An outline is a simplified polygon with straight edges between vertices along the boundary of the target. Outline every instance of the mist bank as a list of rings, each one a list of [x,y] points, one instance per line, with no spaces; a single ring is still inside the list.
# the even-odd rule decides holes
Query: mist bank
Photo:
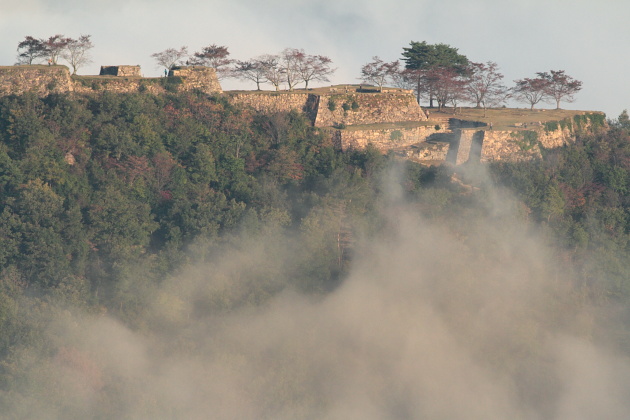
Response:
[[[592,299],[538,228],[523,222],[518,200],[495,189],[483,197],[470,198],[471,209],[459,218],[427,218],[418,202],[406,200],[399,181],[381,186],[391,193],[378,204],[381,228],[375,232],[357,231],[352,259],[344,278],[334,290],[313,294],[299,287],[300,270],[293,262],[303,259],[293,241],[298,233],[271,227],[258,235],[243,233],[219,249],[205,248],[204,260],[184,267],[143,293],[143,310],[132,326],[113,315],[70,308],[49,310],[44,349],[15,353],[11,362],[27,366],[12,392],[3,395],[3,404],[11,414],[32,418],[325,418],[364,419],[403,418],[565,419],[620,418],[629,411],[630,359],[605,341],[611,308]]]

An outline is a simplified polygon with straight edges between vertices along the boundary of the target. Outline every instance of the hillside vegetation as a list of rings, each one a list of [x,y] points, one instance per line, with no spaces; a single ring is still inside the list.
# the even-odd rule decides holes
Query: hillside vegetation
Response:
[[[514,380],[517,401],[545,417],[558,394],[537,392],[539,382],[557,391],[559,379],[550,377],[550,357],[540,345],[546,331],[564,330],[591,342],[605,342],[626,357],[630,353],[630,126],[626,118],[560,149],[546,151],[542,160],[455,168],[444,166],[427,168],[372,149],[342,153],[334,149],[328,137],[299,113],[257,115],[233,106],[222,98],[191,94],[104,94],[95,96],[13,96],[0,98],[0,406],[9,418],[166,418],[171,408],[175,419],[196,414],[181,408],[198,397],[193,389],[180,401],[171,387],[159,388],[152,375],[164,373],[163,382],[171,381],[164,366],[129,362],[128,369],[109,369],[109,358],[98,352],[103,344],[91,335],[97,331],[115,332],[111,318],[126,328],[118,342],[148,343],[142,352],[111,350],[122,357],[184,357],[199,364],[210,353],[221,361],[202,373],[206,381],[223,368],[245,373],[254,359],[263,374],[243,382],[266,418],[322,417],[335,397],[314,382],[319,372],[299,357],[312,336],[282,335],[292,321],[318,337],[333,340],[309,315],[312,306],[344,287],[349,278],[368,274],[386,249],[396,250],[387,263],[404,267],[408,258],[423,258],[422,272],[432,272],[431,282],[418,296],[435,296],[431,309],[472,348],[470,357]],[[547,271],[534,263],[525,265],[554,279],[552,291],[544,294],[545,310],[554,308],[552,317],[530,305],[502,336],[471,335],[481,306],[502,320],[503,295],[494,293],[511,274],[510,263],[524,256],[521,247],[537,234],[545,238],[539,246],[556,268]],[[247,328],[265,328],[248,316],[271,305],[278,296],[303,302],[290,321],[245,346],[263,347],[253,360],[229,344],[244,330],[230,323],[242,316],[250,320]],[[417,244],[398,248],[396,232],[406,233],[406,212],[423,219],[422,228],[436,227],[431,236],[412,236]],[[399,322],[411,305],[398,314],[395,300],[365,314],[366,319],[391,316]],[[345,307],[352,308],[373,297],[370,283]],[[505,229],[513,233],[516,225],[526,238],[502,246]],[[342,316],[328,326],[350,323],[361,332],[362,319]],[[214,382],[211,389],[241,389],[238,382]],[[390,286],[409,269],[376,281]],[[185,364],[179,373],[187,378],[196,365]],[[355,261],[368,261],[367,268],[353,272]],[[404,295],[418,285],[412,281],[403,288]],[[338,351],[322,349],[322,360]],[[456,281],[455,266],[467,275]],[[152,372],[149,376],[134,373],[146,368]],[[450,248],[439,244],[450,238]],[[493,288],[483,286],[488,278]]]

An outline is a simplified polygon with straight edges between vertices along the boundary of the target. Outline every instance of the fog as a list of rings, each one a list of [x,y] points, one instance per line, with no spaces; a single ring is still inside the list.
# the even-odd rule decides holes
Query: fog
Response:
[[[501,419],[620,419],[630,414],[630,365],[628,359],[595,340],[598,314],[571,279],[571,271],[561,267],[545,241],[520,215],[517,202],[498,190],[486,196],[481,209],[455,220],[425,218],[421,207],[403,200],[394,183],[385,182],[384,189],[392,192],[380,208],[385,228],[376,234],[357,234],[349,273],[335,290],[325,294],[302,293],[291,273],[296,252],[280,234],[265,233],[240,240],[237,245],[206,253],[205,260],[186,267],[146,296],[150,310],[145,325],[131,327],[107,313],[85,313],[71,309],[61,313],[48,330],[53,347],[48,356],[22,355],[32,359],[29,399],[9,407],[9,418],[188,419]]]

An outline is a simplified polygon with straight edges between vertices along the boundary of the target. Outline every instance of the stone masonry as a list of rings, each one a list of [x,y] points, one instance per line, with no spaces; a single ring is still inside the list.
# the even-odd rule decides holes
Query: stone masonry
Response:
[[[146,92],[154,94],[162,94],[168,90],[181,91],[199,90],[207,94],[221,93],[222,91],[214,69],[205,67],[193,67],[181,68],[173,72],[172,77],[166,78],[148,78],[140,77],[140,66],[101,66],[101,76],[71,76],[68,67],[61,65],[25,65],[23,66],[0,66],[0,96],[33,92],[40,96],[45,96],[51,93],[64,93],[68,92],[85,93],[95,93],[105,91],[120,93]]]
[[[398,93],[354,93],[335,95],[320,95],[317,108],[317,117],[313,125],[320,127],[338,125],[356,125],[380,123],[388,123],[414,121],[426,121],[427,117],[417,102],[413,94]]]
[[[216,70],[213,68],[202,66],[188,66],[186,67],[175,67],[171,69],[168,76],[181,78],[182,82],[180,90],[187,91],[197,90],[208,94],[215,93],[221,93],[222,89],[216,74]]]
[[[99,75],[104,76],[109,75],[107,76],[130,77],[142,77],[141,70],[139,65],[120,65],[116,66],[101,66]]]
[[[4,66],[0,67],[0,96],[15,94],[22,94],[26,92],[33,92],[41,96],[51,93],[56,93],[69,92],[74,90],[74,86],[68,68],[64,66],[30,65],[26,66]]]
[[[400,148],[404,148],[416,144],[424,142],[431,136],[445,130],[436,130],[434,126],[419,126],[417,127],[403,128],[368,129],[354,130],[349,129],[343,130],[337,130],[337,135],[338,139],[337,143],[339,148],[344,151],[351,149],[363,149],[369,144],[371,144],[381,151],[385,152],[391,149]]]

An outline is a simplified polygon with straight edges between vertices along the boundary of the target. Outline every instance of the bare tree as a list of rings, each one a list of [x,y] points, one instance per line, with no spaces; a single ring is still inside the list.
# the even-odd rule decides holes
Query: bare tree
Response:
[[[93,45],[90,39],[91,35],[82,35],[77,39],[68,38],[66,47],[61,53],[61,57],[67,61],[71,66],[73,70],[73,75],[75,75],[80,67],[92,62],[92,60],[89,54],[89,50],[93,48]]]
[[[362,66],[361,73],[361,80],[367,83],[371,83],[376,85],[379,87],[379,91],[382,91],[383,86],[392,76],[398,72],[399,66],[399,61],[397,60],[389,63],[385,62],[377,56],[373,56],[372,61]]]
[[[276,55],[263,55],[260,58],[261,67],[262,65],[265,70],[264,75],[268,82],[272,84],[278,92],[280,86],[286,79],[285,69],[281,62],[280,56]]]
[[[26,36],[24,41],[19,43],[17,49],[18,53],[17,60],[17,64],[24,64],[31,65],[43,58],[48,56],[48,51],[47,53],[46,47],[41,39],[37,39],[31,36]]]
[[[267,73],[267,64],[261,56],[247,61],[237,61],[234,68],[235,76],[242,80],[249,80],[255,82],[257,86],[257,90],[261,90],[259,85],[268,81],[266,77]]]
[[[296,67],[297,72],[301,80],[305,82],[305,90],[308,90],[308,85],[311,80],[315,81],[328,82],[329,80],[328,76],[332,75],[337,70],[332,68],[331,69],[332,60],[328,57],[320,55],[303,55],[301,59],[297,60]]]
[[[175,66],[183,64],[182,60],[188,56],[188,51],[187,46],[183,46],[178,49],[173,48],[169,48],[161,52],[155,53],[150,56],[155,59],[158,65],[157,67],[163,67],[167,70],[171,70]]]
[[[288,90],[292,91],[296,84],[300,81],[299,69],[299,63],[304,60],[306,55],[302,49],[286,48],[280,53],[280,62],[283,69],[288,88]]]
[[[545,100],[548,96],[547,92],[549,81],[545,78],[540,77],[533,79],[528,78],[515,80],[516,86],[513,88],[514,96],[519,100],[530,104],[530,109],[533,110],[535,105],[540,102]]]
[[[555,100],[557,108],[555,109],[560,109],[560,101],[570,102],[574,102],[574,95],[581,90],[582,82],[575,79],[570,76],[566,75],[564,70],[556,70],[558,71],[551,70],[550,74],[545,72],[541,73],[537,73],[538,77],[548,81],[545,92],[549,98]]]
[[[394,86],[401,89],[412,90],[416,89],[416,76],[414,70],[407,69],[400,66],[395,71],[391,73],[390,78],[393,85]]]
[[[199,52],[195,52],[194,55],[190,61],[190,64],[207,66],[215,69],[218,78],[222,79],[233,75],[230,65],[234,61],[228,58],[230,54],[226,46],[219,46],[215,44],[208,45],[210,46],[205,47]]]

